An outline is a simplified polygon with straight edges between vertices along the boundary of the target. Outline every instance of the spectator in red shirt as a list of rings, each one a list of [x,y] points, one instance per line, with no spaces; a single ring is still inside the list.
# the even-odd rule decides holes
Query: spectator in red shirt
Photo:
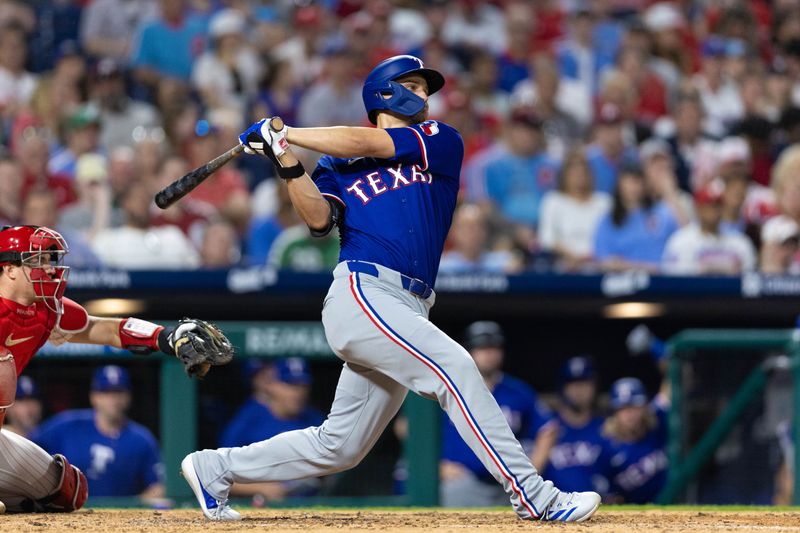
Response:
[[[216,216],[216,209],[211,205],[188,196],[167,209],[158,211],[151,220],[151,226],[173,225],[179,227],[198,249],[201,245],[204,233],[211,219]],[[174,156],[169,158],[162,164],[156,180],[154,190],[160,190],[190,170],[188,162],[183,158],[178,156]]]
[[[56,198],[57,205],[59,209],[77,200],[77,196],[74,190],[72,181],[68,176],[59,174],[51,174],[48,169],[49,149],[47,142],[41,137],[36,134],[22,137],[18,146],[18,158],[21,164],[23,173],[23,181],[21,197],[24,200],[30,190],[37,188],[46,188],[52,190]]]

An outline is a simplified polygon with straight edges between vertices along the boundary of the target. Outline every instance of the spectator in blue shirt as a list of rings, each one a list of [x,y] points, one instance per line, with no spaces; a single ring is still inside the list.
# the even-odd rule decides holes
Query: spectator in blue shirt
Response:
[[[71,462],[84,472],[89,482],[90,499],[94,497],[110,497],[137,496],[148,499],[164,497],[163,470],[157,441],[148,429],[128,419],[126,413],[132,401],[130,376],[126,370],[116,365],[108,365],[98,369],[93,376],[90,397],[91,409],[65,411],[46,421],[30,438],[51,454],[59,453],[69,455]]]
[[[542,198],[546,192],[555,189],[559,166],[557,161],[548,156],[545,150],[541,119],[530,108],[519,108],[514,110],[507,125],[505,142],[509,152],[501,155],[488,164],[485,171],[486,177],[486,189],[489,198],[495,205],[500,214],[509,222],[529,228],[535,228],[539,220],[539,208]]]
[[[666,453],[667,435],[667,409],[656,401],[650,402],[643,384],[638,378],[626,377],[615,381],[612,385],[610,395],[610,403],[613,413],[604,423],[603,432],[610,457],[610,490],[614,502],[639,504],[653,502],[666,483],[667,477],[668,459]]]
[[[619,180],[615,189],[612,210],[601,220],[595,235],[595,257],[603,270],[614,271],[641,269],[656,271],[659,266],[667,240],[679,226],[670,207],[663,202],[654,203],[647,193],[641,168],[636,164],[625,165],[621,171]]]
[[[616,185],[619,169],[624,165],[637,160],[636,150],[632,147],[626,146],[624,136],[624,117],[622,111],[615,103],[604,103],[595,116],[594,135],[594,142],[585,149],[588,162],[595,180],[595,190],[601,192],[612,194]]]
[[[529,385],[502,372],[504,336],[499,324],[489,321],[478,321],[467,328],[465,345],[469,350],[487,386],[503,412],[514,434],[529,454],[532,462],[539,469],[544,463],[551,440],[555,435],[550,413],[538,400],[537,394]],[[451,421],[445,417],[442,421],[442,455],[440,463],[440,503],[446,507],[491,506],[502,505],[508,497],[470,448],[463,441]]]
[[[204,52],[206,45],[206,22],[200,17],[189,14],[186,5],[186,0],[160,0],[160,15],[157,19],[143,25],[139,34],[134,40],[131,65],[134,69],[134,75],[137,81],[151,88],[156,87],[161,77],[171,77],[188,83],[191,75],[194,61]]]
[[[596,415],[595,409],[597,389],[596,380],[597,376],[593,361],[588,356],[575,356],[567,360],[561,369],[559,402],[556,411],[556,419],[558,423],[558,437],[547,457],[548,461],[543,473],[544,478],[552,481],[557,486],[569,491],[581,491],[592,490],[605,495],[608,491],[609,459],[602,435],[603,419]]]
[[[287,358],[268,364],[255,360],[247,362],[253,390],[252,396],[239,410],[222,434],[220,442],[221,447],[238,447],[269,439],[287,431],[297,430],[321,425],[325,415],[307,404],[312,379],[305,360],[298,358]],[[279,500],[290,495],[294,496],[309,495],[319,487],[319,479],[311,479],[289,482],[269,482],[250,484],[234,484],[231,491],[232,496],[249,496],[271,500]]]

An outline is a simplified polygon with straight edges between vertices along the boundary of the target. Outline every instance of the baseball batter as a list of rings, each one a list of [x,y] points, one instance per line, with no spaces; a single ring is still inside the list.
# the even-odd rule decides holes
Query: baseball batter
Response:
[[[199,345],[197,337],[207,324],[186,318],[174,330],[135,318],[117,319],[90,316],[83,307],[64,296],[69,268],[63,265],[63,259],[68,250],[67,244],[59,233],[46,227],[30,226],[0,227],[0,353],[0,428],[7,408],[14,403],[17,378],[41,346],[48,340],[55,344],[66,342],[102,344],[125,348],[139,354],[147,354],[158,350],[177,355],[186,366],[187,372],[201,375],[208,371],[208,366],[225,361]],[[68,512],[81,508],[88,495],[87,478],[60,453],[52,456],[31,441],[6,429],[0,429],[0,512]]]
[[[399,409],[408,390],[439,402],[465,441],[497,481],[503,485],[518,516],[527,519],[584,521],[599,507],[600,496],[592,492],[563,493],[536,473],[468,353],[427,319],[435,298],[433,285],[456,203],[464,145],[458,132],[446,124],[427,119],[427,97],[443,87],[444,77],[414,56],[402,55],[388,59],[371,70],[362,89],[367,114],[377,128],[347,127],[319,128],[289,128],[277,121],[260,120],[239,137],[246,150],[261,153],[278,162],[278,174],[285,179],[293,205],[315,235],[324,235],[338,225],[341,237],[340,261],[323,305],[322,318],[328,342],[344,363],[330,414],[322,426],[287,432],[249,446],[198,451],[185,457],[181,468],[207,519],[239,520],[241,516],[226,503],[231,484],[289,480],[325,475],[351,468],[362,460]],[[289,148],[291,144],[325,153],[310,178]]]

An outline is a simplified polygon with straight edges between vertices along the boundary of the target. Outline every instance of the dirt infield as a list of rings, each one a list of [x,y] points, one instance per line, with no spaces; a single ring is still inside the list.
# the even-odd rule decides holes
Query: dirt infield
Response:
[[[244,510],[242,522],[209,522],[202,518],[199,511],[181,510],[160,511],[148,510],[83,510],[69,515],[0,515],[0,532],[38,533],[53,531],[134,533],[145,532],[211,531],[238,532],[267,531],[271,533],[284,532],[380,531],[384,533],[407,532],[517,531],[534,529],[540,531],[620,532],[637,531],[681,532],[759,531],[782,532],[800,532],[800,512],[744,511],[627,511],[601,510],[591,521],[581,524],[568,524],[527,522],[519,520],[510,512],[476,511],[299,510]]]

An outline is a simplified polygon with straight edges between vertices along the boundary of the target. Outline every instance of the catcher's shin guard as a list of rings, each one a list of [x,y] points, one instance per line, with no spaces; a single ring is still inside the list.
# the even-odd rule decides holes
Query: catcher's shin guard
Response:
[[[70,464],[66,457],[60,454],[53,455],[53,459],[60,465],[62,470],[60,482],[56,491],[50,495],[35,502],[37,509],[46,512],[71,512],[80,509],[85,502],[88,496],[88,483],[84,474],[76,467]]]

